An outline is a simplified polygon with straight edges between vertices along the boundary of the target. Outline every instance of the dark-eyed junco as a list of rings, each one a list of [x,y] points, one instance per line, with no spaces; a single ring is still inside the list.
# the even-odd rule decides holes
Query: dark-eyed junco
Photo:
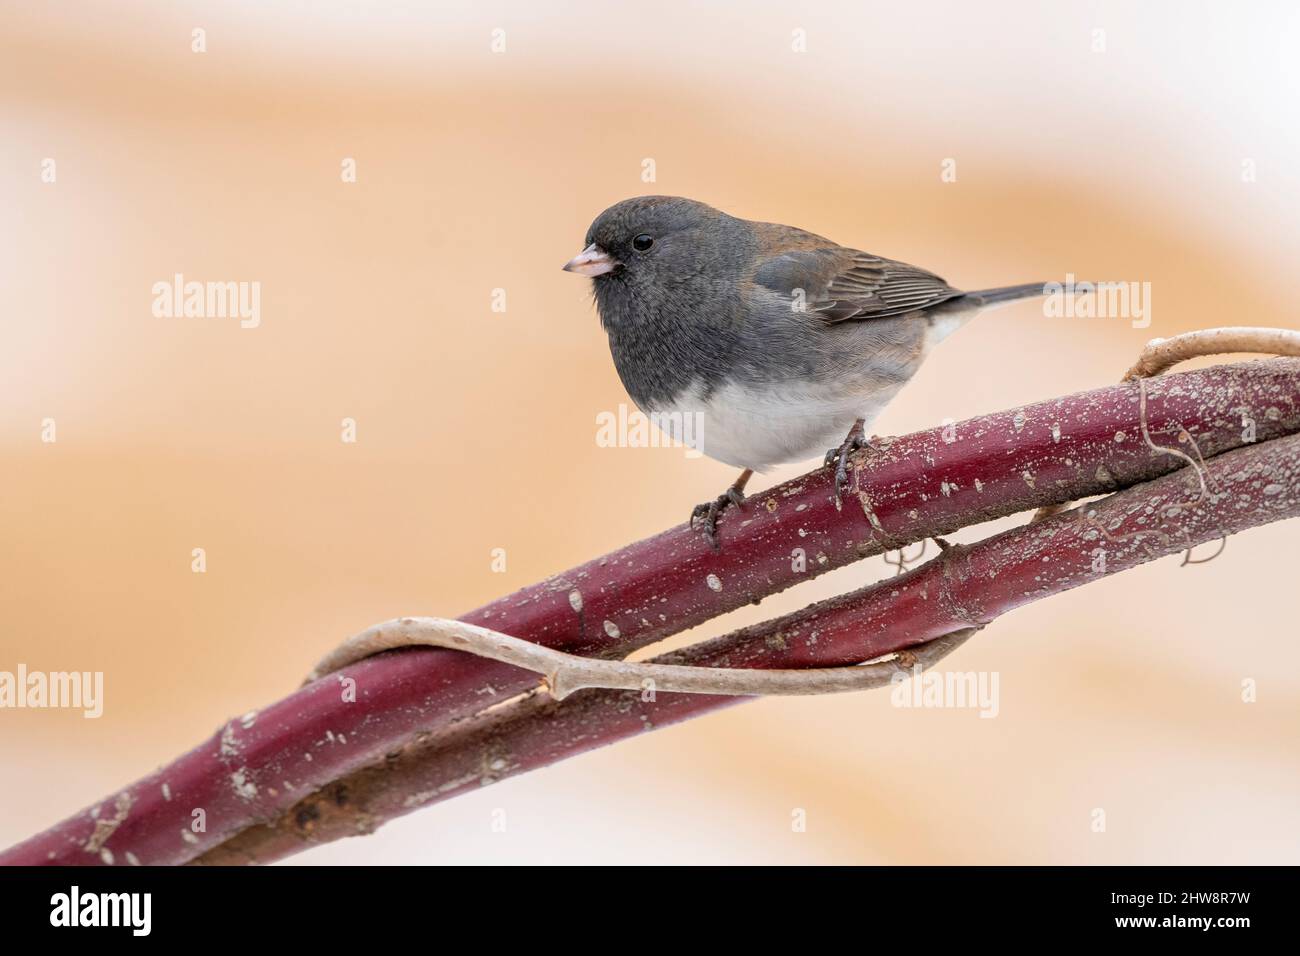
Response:
[[[699,202],[677,197],[648,196],[625,200],[603,211],[589,227],[582,252],[563,269],[593,278],[596,304],[620,378],[638,408],[681,440],[685,435],[703,454],[745,470],[723,496],[692,511],[692,523],[701,518],[710,543],[717,548],[716,522],[729,503],[741,506],[745,486],[753,471],[826,453],[827,466],[837,461],[836,492],[845,487],[848,453],[865,445],[864,430],[916,371],[932,347],[986,306],[1044,294],[1044,282],[962,293],[929,271],[845,247],[796,227],[738,219]]]

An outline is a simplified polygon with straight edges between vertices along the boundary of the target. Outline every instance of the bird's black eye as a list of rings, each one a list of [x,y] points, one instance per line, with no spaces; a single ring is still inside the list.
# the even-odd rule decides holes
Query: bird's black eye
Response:
[[[640,252],[644,252],[650,249],[654,243],[654,239],[649,234],[640,234],[634,238],[632,244],[634,249]]]

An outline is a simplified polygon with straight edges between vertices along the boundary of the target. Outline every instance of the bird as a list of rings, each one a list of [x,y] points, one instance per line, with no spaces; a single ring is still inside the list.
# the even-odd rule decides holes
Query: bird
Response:
[[[939,342],[988,307],[1048,293],[1044,282],[1029,283],[965,292],[925,269],[858,250],[795,227],[734,217],[699,201],[674,196],[639,196],[615,203],[593,219],[580,251],[562,269],[592,279],[595,304],[621,382],[637,407],[675,439],[720,462],[742,469],[738,478],[716,499],[693,507],[688,525],[701,530],[714,550],[720,549],[718,523],[729,507],[743,509],[746,485],[755,472],[824,454],[825,467],[835,467],[835,501],[847,490],[849,455],[870,445],[865,432]]]

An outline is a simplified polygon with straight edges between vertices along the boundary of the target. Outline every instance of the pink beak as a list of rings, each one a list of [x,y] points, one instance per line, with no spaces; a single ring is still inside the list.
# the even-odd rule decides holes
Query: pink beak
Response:
[[[594,277],[613,271],[619,264],[615,259],[597,245],[593,243],[563,266],[564,271],[572,272],[583,276]]]

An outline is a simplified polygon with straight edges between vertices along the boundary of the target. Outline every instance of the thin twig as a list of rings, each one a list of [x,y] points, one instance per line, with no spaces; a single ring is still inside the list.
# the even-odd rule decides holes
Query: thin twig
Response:
[[[964,628],[908,650],[906,659],[895,653],[885,659],[861,665],[806,669],[731,669],[582,658],[457,620],[427,617],[405,617],[378,624],[346,640],[322,659],[304,681],[305,685],[378,653],[413,646],[429,646],[461,651],[509,664],[543,675],[546,690],[558,701],[579,690],[596,688],[739,696],[780,695],[814,695],[866,690],[889,684],[896,673],[909,673],[913,666],[929,667],[964,643],[978,628]]]
[[[1168,339],[1154,339],[1147,344],[1134,366],[1127,371],[1121,381],[1125,382],[1140,378],[1153,377],[1186,360],[1212,355],[1235,353],[1256,353],[1300,357],[1300,332],[1290,330],[1260,327],[1222,327],[1184,333]]]
[[[1193,358],[1232,353],[1255,353],[1300,357],[1300,331],[1259,327],[1221,327],[1180,334],[1168,339],[1153,339],[1147,343],[1137,361],[1123,376],[1120,383],[1139,380],[1142,412],[1140,422],[1145,443],[1154,450],[1171,454],[1186,459],[1194,468],[1196,464],[1190,457],[1176,449],[1156,446],[1151,440],[1146,423],[1146,393],[1144,379],[1157,376],[1175,365]],[[1060,502],[1038,508],[1029,523],[1037,523],[1072,506],[1072,502]],[[1178,438],[1187,435],[1203,464],[1203,459],[1190,432],[1183,427]],[[1207,493],[1202,479],[1201,498]]]
[[[1182,459],[1195,471],[1199,484],[1199,492],[1195,500],[1184,503],[1183,507],[1192,507],[1204,500],[1209,492],[1206,482],[1206,468],[1198,446],[1187,429],[1180,426],[1179,441],[1188,441],[1197,455],[1195,459],[1178,449],[1171,446],[1159,446],[1152,440],[1149,430],[1147,411],[1148,394],[1146,379],[1138,379],[1140,396],[1139,427],[1145,444],[1154,452],[1170,454]]]
[[[898,557],[896,561],[889,556],[895,552],[885,552],[882,556],[885,563],[896,568],[895,576],[903,574],[910,566],[923,558],[926,552],[928,543],[928,539],[920,542],[920,549],[915,557],[908,557],[906,553],[906,547],[900,547],[897,551]]]
[[[1192,557],[1194,549],[1189,548],[1184,553],[1184,559],[1179,566],[1203,564],[1210,563],[1221,555],[1226,548],[1227,536],[1225,536],[1219,540],[1219,546],[1214,553],[1205,558],[1195,559]]]

